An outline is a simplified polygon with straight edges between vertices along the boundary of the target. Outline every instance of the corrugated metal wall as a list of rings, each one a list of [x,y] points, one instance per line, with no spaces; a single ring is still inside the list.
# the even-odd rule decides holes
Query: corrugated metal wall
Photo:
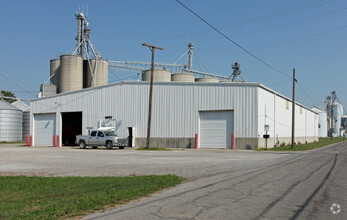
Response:
[[[0,110],[0,141],[5,141],[9,142],[14,141],[21,141],[22,139],[22,122],[23,112],[19,109],[15,110],[11,109],[2,109],[4,110]]]
[[[258,96],[259,94],[258,115],[259,122],[258,127],[258,136],[262,137],[265,132],[264,127],[265,123],[270,125],[270,132],[269,130],[270,137],[291,137],[292,119],[292,102],[280,95],[272,93],[264,89],[259,87]],[[318,136],[318,121],[317,114],[306,108],[296,104],[295,109],[295,137],[309,137]]]
[[[195,133],[198,133],[199,117],[199,111],[208,110],[234,110],[234,130],[237,137],[256,137],[258,124],[257,109],[257,89],[259,85],[255,83],[177,83],[172,83],[158,82],[154,84],[152,114],[152,124],[151,137],[194,137]],[[135,127],[137,137],[145,137],[147,133],[149,82],[121,82],[114,84],[62,94],[52,97],[39,99],[32,101],[31,106],[32,114],[56,112],[64,112],[83,111],[83,117],[82,132],[87,135],[86,127],[97,127],[97,121],[107,116],[112,116],[117,119],[120,126],[118,132],[119,136],[126,136],[126,127]],[[60,123],[57,119],[57,131],[60,131]]]

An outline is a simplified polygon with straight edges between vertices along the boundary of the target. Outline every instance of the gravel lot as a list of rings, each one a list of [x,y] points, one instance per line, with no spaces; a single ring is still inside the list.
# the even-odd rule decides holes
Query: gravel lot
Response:
[[[80,149],[77,147],[64,147],[60,148],[44,147],[31,147],[31,148],[15,145],[2,145],[0,147],[0,175],[28,175],[51,176],[125,176],[134,175],[165,174],[174,174],[189,178],[198,178],[200,177],[232,170],[237,170],[246,166],[257,166],[268,160],[275,161],[287,155],[282,153],[244,151],[218,150],[183,150],[161,151],[140,151],[132,149],[119,150],[119,149],[110,150],[100,149]]]

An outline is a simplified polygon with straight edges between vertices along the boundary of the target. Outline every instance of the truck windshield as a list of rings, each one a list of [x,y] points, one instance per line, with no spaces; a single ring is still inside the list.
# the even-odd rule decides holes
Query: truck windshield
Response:
[[[106,136],[117,136],[115,132],[113,131],[108,131],[104,132]]]

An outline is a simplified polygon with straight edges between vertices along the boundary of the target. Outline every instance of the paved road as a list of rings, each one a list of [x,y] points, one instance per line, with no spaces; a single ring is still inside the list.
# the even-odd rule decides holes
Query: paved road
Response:
[[[332,146],[308,152],[293,152],[289,153],[241,151],[219,150],[189,150],[162,152],[155,152],[127,150],[82,150],[74,148],[28,148],[0,145],[0,175],[19,175],[70,176],[98,176],[158,174],[175,174],[189,178],[187,182],[178,186],[110,210],[106,210],[86,217],[86,219],[253,219],[347,219],[347,141]],[[332,214],[330,208],[333,203],[339,204],[341,209],[339,214]]]
[[[272,161],[268,160],[266,164],[252,164],[236,169],[225,170],[213,175],[207,175],[201,178],[190,181],[177,187],[141,200],[137,202],[133,202],[118,208],[89,216],[84,219],[215,219],[325,219],[347,219],[347,141],[330,147],[308,152],[291,153],[285,157]],[[335,203],[334,210],[337,214],[333,214],[329,208]]]

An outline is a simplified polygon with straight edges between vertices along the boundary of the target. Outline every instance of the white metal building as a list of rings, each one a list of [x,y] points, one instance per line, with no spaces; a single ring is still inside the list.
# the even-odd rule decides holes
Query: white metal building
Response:
[[[263,136],[266,132],[264,126],[268,124],[269,132],[268,147],[273,147],[277,144],[290,142],[291,132],[291,103],[290,99],[258,83],[205,83],[183,82],[154,82],[152,113],[151,146],[156,147],[171,147],[194,148],[196,134],[198,134],[198,148],[231,148],[232,143],[231,138],[233,132],[235,136],[235,148],[240,149],[253,149],[265,146]],[[142,81],[140,82],[120,82],[92,88],[59,94],[54,96],[36,99],[31,102],[31,131],[34,146],[52,146],[53,135],[59,135],[59,145],[68,145],[73,143],[75,135],[88,133],[87,127],[97,128],[98,120],[111,116],[118,121],[117,130],[119,136],[128,136],[127,127],[135,127],[136,146],[144,147],[147,133],[148,113],[149,82]],[[296,108],[296,142],[310,142],[318,140],[318,120],[317,113],[297,103]]]
[[[328,120],[327,116],[327,112],[324,111],[316,107],[315,107],[311,109],[318,114],[318,137],[328,137],[328,123],[327,125]]]

